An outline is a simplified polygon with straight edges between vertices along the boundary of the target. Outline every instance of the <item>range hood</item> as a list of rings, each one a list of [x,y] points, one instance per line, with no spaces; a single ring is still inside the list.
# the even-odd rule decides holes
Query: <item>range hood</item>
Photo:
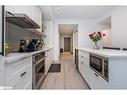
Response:
[[[12,23],[19,26],[23,28],[35,29],[39,29],[41,27],[30,18],[25,14],[13,14],[9,12],[6,12],[6,21],[10,23]]]

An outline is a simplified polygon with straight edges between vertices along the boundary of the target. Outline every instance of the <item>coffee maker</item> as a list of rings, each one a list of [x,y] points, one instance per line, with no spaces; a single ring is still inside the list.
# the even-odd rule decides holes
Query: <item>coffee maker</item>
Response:
[[[26,52],[27,49],[26,44],[26,40],[22,40],[24,39],[20,40],[19,52]]]

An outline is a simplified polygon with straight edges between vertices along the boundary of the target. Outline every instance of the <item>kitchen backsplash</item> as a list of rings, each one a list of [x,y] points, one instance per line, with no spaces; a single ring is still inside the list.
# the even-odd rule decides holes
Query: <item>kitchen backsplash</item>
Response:
[[[8,43],[10,48],[11,48],[12,53],[13,52],[18,51],[21,38],[22,39],[24,39],[29,40],[33,38],[41,38],[41,37],[32,32],[26,30],[20,27],[13,24],[11,24],[7,22],[6,23],[6,43]]]

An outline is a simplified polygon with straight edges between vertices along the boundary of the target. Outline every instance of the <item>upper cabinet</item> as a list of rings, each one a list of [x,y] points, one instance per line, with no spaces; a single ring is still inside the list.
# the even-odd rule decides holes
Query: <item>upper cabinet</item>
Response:
[[[5,6],[5,10],[13,14],[25,14],[30,18],[41,27],[39,28],[42,29],[41,25],[42,27],[42,19],[41,10],[39,6]]]
[[[38,24],[39,24],[42,29],[42,15],[40,7],[36,6],[33,7],[34,13],[33,20]]]

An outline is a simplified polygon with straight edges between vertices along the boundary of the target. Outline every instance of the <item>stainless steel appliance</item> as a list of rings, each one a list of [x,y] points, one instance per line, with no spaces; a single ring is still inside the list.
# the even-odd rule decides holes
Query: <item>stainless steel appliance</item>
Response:
[[[95,74],[96,76],[98,74],[96,74],[97,73],[107,81],[109,81],[108,68],[108,58],[107,58],[93,54],[91,52],[90,57],[90,68],[96,72],[96,73]]]
[[[45,58],[45,52],[43,52],[33,55],[33,78],[32,82],[33,80],[32,87],[33,89],[37,89],[41,86],[40,85],[43,81],[45,77],[45,60],[46,56]]]
[[[75,49],[75,64],[77,69],[79,70],[79,66],[78,59],[79,59],[78,56],[79,58],[78,53],[78,49]]]

